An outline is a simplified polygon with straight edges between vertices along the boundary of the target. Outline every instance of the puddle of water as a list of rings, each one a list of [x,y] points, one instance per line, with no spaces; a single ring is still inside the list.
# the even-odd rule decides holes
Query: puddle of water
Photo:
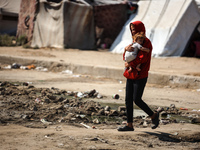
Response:
[[[133,109],[134,117],[141,116],[146,116],[144,117],[148,116],[145,112],[135,105],[134,106],[134,111]],[[101,103],[100,102],[101,106],[106,107],[104,106],[109,106],[112,108],[110,109],[117,110],[118,110],[118,107],[121,106],[126,106],[122,104],[112,103]]]
[[[176,115],[172,114],[168,114],[166,118],[165,116],[166,119],[175,120],[177,121],[175,122],[181,123],[185,123],[183,122],[187,123],[191,123],[191,119],[189,117]],[[163,116],[163,118],[164,118],[164,117]]]

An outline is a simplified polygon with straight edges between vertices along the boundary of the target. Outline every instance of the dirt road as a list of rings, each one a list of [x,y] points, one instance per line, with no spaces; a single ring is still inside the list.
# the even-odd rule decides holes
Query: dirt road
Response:
[[[70,121],[60,122],[55,119],[51,125],[46,125],[38,119],[40,114],[45,112],[48,105],[40,106],[36,105],[39,111],[35,111],[31,104],[24,108],[26,102],[32,102],[38,97],[29,95],[24,99],[20,98],[21,95],[17,95],[7,94],[3,95],[1,87],[1,110],[0,139],[1,149],[28,149],[32,150],[41,149],[153,149],[181,149],[186,150],[191,149],[200,149],[200,127],[198,124],[184,123],[184,121],[177,123],[166,123],[162,122],[157,130],[152,130],[149,125],[144,127],[143,119],[134,118],[135,124],[135,131],[123,133],[116,131],[117,127],[121,126],[123,122],[108,122],[97,124],[93,122],[75,121]],[[4,67],[10,64],[1,62],[0,77],[1,84],[5,81],[22,83],[27,82],[37,89],[44,88],[57,88],[61,90],[82,92],[89,91],[94,89],[103,95],[104,99],[91,98],[92,101],[104,103],[124,104],[125,86],[125,80],[120,80],[82,74],[70,74],[64,73],[59,69],[55,68],[51,71],[46,72],[34,70],[10,69],[4,69]],[[165,108],[170,107],[171,103],[175,105],[176,109],[184,115],[199,118],[200,103],[199,98],[200,94],[199,89],[162,85],[147,84],[143,98],[147,103],[153,107],[157,107],[161,106]],[[112,54],[105,52],[96,52],[72,50],[67,51],[45,50],[31,50],[8,48],[5,49],[1,48],[0,51],[1,56],[18,56],[31,59],[37,57],[42,60],[66,61],[63,56],[71,56],[68,61],[71,63],[78,59],[81,63],[89,65],[93,62],[102,66],[106,65],[114,68],[120,67],[124,68],[122,63],[113,63],[122,57],[116,54]],[[182,58],[161,58],[156,60],[152,58],[152,71],[159,71],[166,74],[169,73],[175,74],[199,76],[199,67],[196,66],[200,63],[198,59]],[[22,117],[27,113],[34,113],[34,117],[27,120]],[[96,129],[86,129],[80,122],[83,122],[91,127],[95,125]],[[121,98],[117,100],[112,98],[112,94],[119,94]],[[2,121],[2,115],[10,114],[7,120]],[[49,107],[57,106],[59,103],[50,103]],[[14,103],[6,103],[7,100],[16,102]],[[186,108],[189,110],[180,110],[180,108]],[[108,62],[112,58],[117,60]],[[92,58],[88,61],[88,55]],[[6,89],[9,87],[0,86]],[[80,55],[85,56],[80,59]],[[56,112],[64,111],[62,109]],[[59,66],[57,68],[63,68]],[[10,91],[14,91],[15,88]]]

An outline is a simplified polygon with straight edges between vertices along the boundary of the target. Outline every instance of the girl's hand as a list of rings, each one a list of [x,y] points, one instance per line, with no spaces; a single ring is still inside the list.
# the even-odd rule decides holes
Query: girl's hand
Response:
[[[127,62],[125,62],[125,66],[126,68],[130,67],[129,63]]]
[[[132,47],[130,47],[134,44],[129,44],[129,45],[125,47],[125,51],[132,51]]]

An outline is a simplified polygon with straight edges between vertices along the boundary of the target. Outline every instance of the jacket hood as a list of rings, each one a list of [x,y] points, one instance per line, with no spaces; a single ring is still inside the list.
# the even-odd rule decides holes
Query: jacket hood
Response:
[[[130,25],[130,27],[132,23],[133,24],[135,28],[136,33],[135,34],[139,32],[144,32],[145,35],[145,28],[144,24],[140,21],[133,21],[135,22],[131,22]]]

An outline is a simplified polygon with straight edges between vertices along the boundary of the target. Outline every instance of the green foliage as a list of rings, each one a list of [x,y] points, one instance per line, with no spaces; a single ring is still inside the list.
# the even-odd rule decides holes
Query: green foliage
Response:
[[[2,34],[4,35],[0,35],[0,46],[15,46],[16,44],[16,37],[14,36],[10,36],[7,34]]]
[[[22,35],[18,37],[17,40],[17,46],[22,46],[26,44],[27,42],[27,36],[23,35]]]

